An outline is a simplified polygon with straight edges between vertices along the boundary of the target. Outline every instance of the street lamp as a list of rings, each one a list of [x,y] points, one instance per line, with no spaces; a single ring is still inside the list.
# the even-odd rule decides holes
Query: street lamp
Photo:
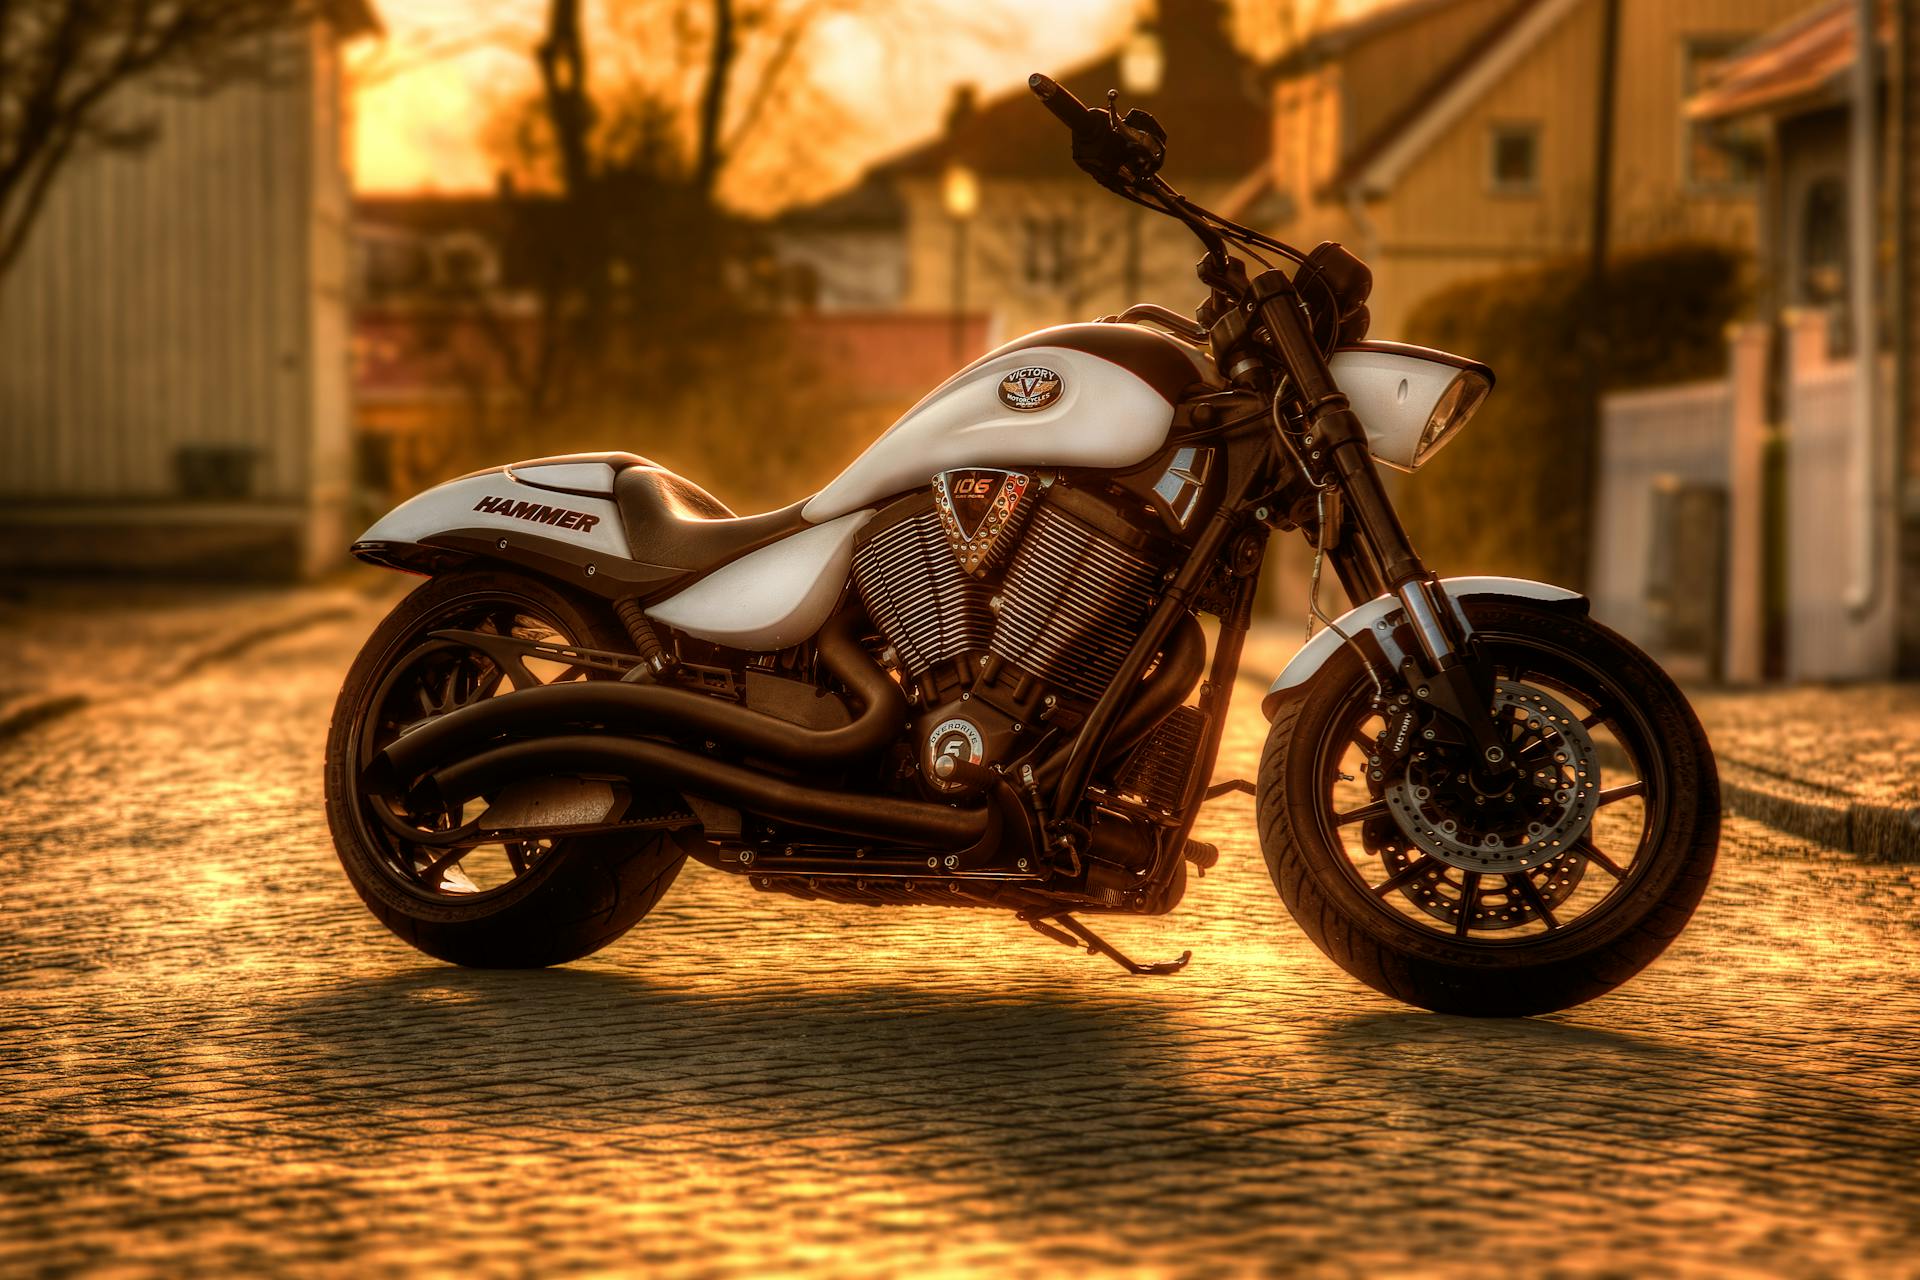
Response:
[[[1135,28],[1121,52],[1120,73],[1122,87],[1131,95],[1145,95],[1157,92],[1161,84],[1165,68],[1164,50],[1156,28],[1151,19],[1143,19]]]
[[[963,360],[967,352],[965,325],[965,278],[967,262],[966,229],[979,206],[979,189],[977,177],[968,166],[956,160],[949,163],[942,177],[942,203],[953,225],[952,299],[951,339],[954,359]]]
[[[1132,98],[1155,94],[1161,86],[1165,70],[1164,49],[1152,17],[1141,17],[1121,52],[1119,71],[1122,86]],[[1142,288],[1142,248],[1141,241],[1142,211],[1138,205],[1131,205],[1128,214],[1124,306],[1139,301]]]

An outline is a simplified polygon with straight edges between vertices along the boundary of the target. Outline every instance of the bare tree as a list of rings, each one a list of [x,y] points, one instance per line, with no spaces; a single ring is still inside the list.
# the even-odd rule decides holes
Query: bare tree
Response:
[[[116,91],[136,82],[156,82],[200,93],[269,71],[261,38],[310,21],[325,7],[319,0],[0,0],[0,279],[17,260],[59,172],[87,146],[138,146],[152,138],[151,122],[128,118],[116,102]]]
[[[567,406],[583,382],[615,397],[681,380],[662,376],[663,368],[684,370],[700,345],[717,346],[768,317],[755,314],[756,251],[752,226],[728,207],[722,189],[734,167],[759,144],[790,156],[806,134],[832,138],[830,101],[809,80],[807,40],[825,18],[850,14],[880,25],[909,21],[880,0],[610,0],[603,14],[616,40],[590,40],[583,0],[546,0],[544,28],[532,51],[540,88],[534,101],[507,104],[508,169],[518,175],[514,234],[535,270],[533,323],[503,324],[487,298],[472,295],[463,302],[499,348],[500,370],[532,416]]]

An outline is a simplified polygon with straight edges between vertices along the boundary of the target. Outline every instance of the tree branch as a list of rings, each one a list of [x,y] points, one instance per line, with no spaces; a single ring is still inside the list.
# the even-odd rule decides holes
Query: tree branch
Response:
[[[30,232],[51,188],[53,180],[61,170],[78,135],[77,129],[70,129],[39,150],[34,168],[25,175],[26,181],[15,190],[0,192],[0,281],[3,281],[24,250]]]
[[[208,91],[245,76],[263,74],[260,62],[235,55],[246,41],[306,23],[319,11],[315,0],[35,0],[0,0],[0,277],[16,261],[57,173],[78,154],[84,141],[114,136],[101,119],[116,90],[159,71],[176,69],[193,74],[196,84]]]
[[[753,91],[722,148],[722,155],[733,155],[766,110],[804,38],[811,23],[823,6],[818,0],[807,5],[781,33],[774,47],[767,57],[754,84]]]
[[[721,129],[737,47],[734,36],[734,12],[732,0],[713,0],[713,28],[709,53],[708,71],[700,102],[697,145],[694,170],[694,188],[704,197],[711,199],[723,160]]]

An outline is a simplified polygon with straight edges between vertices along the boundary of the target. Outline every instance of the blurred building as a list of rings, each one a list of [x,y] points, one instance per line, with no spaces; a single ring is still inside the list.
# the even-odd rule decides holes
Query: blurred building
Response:
[[[363,196],[356,199],[353,218],[352,361],[359,484],[379,503],[394,500],[444,477],[454,462],[458,437],[509,421],[523,409],[512,380],[516,360],[531,360],[538,340],[538,292],[543,232],[552,198],[504,192],[494,195]]]
[[[784,211],[766,225],[767,246],[780,265],[781,286],[789,304],[799,310],[823,312],[884,312],[899,308],[907,292],[907,263],[904,203],[894,185],[870,172],[861,182],[822,201]]]
[[[214,574],[313,571],[338,558],[352,532],[352,459],[347,304],[348,188],[338,42],[376,26],[365,0],[340,0],[332,23],[268,39],[236,56],[261,57],[268,71],[205,95],[130,84],[113,101],[122,119],[152,122],[155,138],[145,147],[77,153],[57,177],[22,257],[0,285],[0,564],[13,569],[183,568]]]
[[[1913,323],[1920,314],[1920,268],[1914,235],[1920,204],[1920,108],[1911,89],[1920,70],[1920,32],[1908,6],[1878,4],[1866,81],[1857,80],[1862,5],[1856,0],[1830,0],[1745,46],[1685,108],[1690,124],[1753,129],[1764,143],[1765,171],[1759,204],[1760,288],[1755,320],[1734,336],[1726,380],[1608,398],[1603,436],[1603,502],[1626,540],[1637,517],[1681,531],[1696,512],[1690,548],[1664,550],[1710,567],[1691,595],[1724,610],[1723,669],[1732,678],[1855,679],[1920,674],[1920,410],[1914,396],[1920,356]],[[1652,641],[1688,604],[1683,596],[1645,608],[1649,560],[1613,545],[1611,563],[1595,562],[1598,590],[1629,629],[1644,625]],[[1863,86],[1871,112],[1862,153],[1854,152],[1854,104]],[[1853,254],[1860,225],[1872,227],[1863,259]]]
[[[983,309],[994,317],[995,337],[1007,337],[1042,326],[1115,312],[1136,301],[1153,301],[1190,311],[1205,293],[1192,274],[1202,250],[1186,228],[1104,192],[1072,164],[1067,132],[1024,87],[984,102],[966,89],[957,94],[941,135],[877,167],[866,180],[889,184],[904,205],[905,308],[920,314]],[[1170,137],[1164,177],[1201,203],[1223,203],[1268,151],[1270,126],[1254,63],[1235,46],[1228,31],[1228,6],[1221,0],[1159,0],[1114,53],[1057,75],[1060,82],[1089,105],[1105,105],[1108,90],[1118,90],[1122,107],[1142,106],[1154,113]],[[979,350],[971,346],[955,353],[969,359]]]
[[[494,194],[361,197],[354,218],[353,363],[361,486],[369,493],[395,500],[475,463],[475,441],[504,456],[520,452],[536,396],[530,386],[550,320],[542,314],[541,294],[570,235],[568,211],[555,196],[503,190]],[[872,181],[822,203],[792,210],[746,230],[731,266],[741,295],[775,322],[761,335],[770,348],[741,354],[779,363],[792,383],[825,389],[831,406],[867,416],[906,409],[953,370],[954,324],[949,315],[902,312],[905,254],[901,204],[890,187]],[[986,315],[971,309],[960,317],[960,338],[972,350],[985,345]],[[636,405],[631,436],[618,446],[645,453],[650,425]]]
[[[1593,234],[1597,107],[1604,90],[1600,56],[1606,0],[1403,0],[1316,33],[1266,67],[1273,108],[1273,151],[1243,195],[1268,198],[1276,218],[1264,228],[1303,245],[1339,239],[1375,269],[1374,332],[1395,339],[1418,302],[1446,285],[1586,249]],[[1689,121],[1680,107],[1741,45],[1772,26],[1810,8],[1811,0],[1621,0],[1613,94],[1609,237],[1617,247],[1694,237],[1750,246],[1765,141],[1750,120]]]

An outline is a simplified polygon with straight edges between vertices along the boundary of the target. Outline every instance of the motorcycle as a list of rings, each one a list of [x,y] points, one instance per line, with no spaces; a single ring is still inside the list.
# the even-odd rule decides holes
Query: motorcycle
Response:
[[[763,891],[844,904],[991,907],[1139,974],[1173,973],[1191,959],[1136,964],[1076,916],[1168,913],[1219,852],[1189,834],[1203,804],[1235,790],[1253,793],[1261,848],[1280,897],[1305,933],[1348,974],[1401,1001],[1448,1013],[1517,1016],[1561,1009],[1607,992],[1652,962],[1691,917],[1712,871],[1720,825],[1716,766],[1699,723],[1673,680],[1566,588],[1496,576],[1437,579],[1414,550],[1382,483],[1381,465],[1414,472],[1462,428],[1493,387],[1493,372],[1474,359],[1366,338],[1371,272],[1338,243],[1304,253],[1190,202],[1160,177],[1167,135],[1146,111],[1088,107],[1043,75],[1029,86],[1069,131],[1076,164],[1111,192],[1185,224],[1205,248],[1196,270],[1209,295],[1192,318],[1155,305],[1031,333],[979,358],[930,392],[821,491],[765,515],[737,516],[692,481],[631,453],[545,457],[471,474],[420,494],[378,521],[351,548],[359,560],[428,576],[377,628],[344,680],[326,746],[326,809],[340,860],[364,903],[397,934],[431,956],[470,966],[554,966],[602,949],[648,914],[690,857]],[[1210,785],[1270,534],[1297,531],[1315,548],[1312,637],[1271,684],[1258,778]],[[1357,606],[1333,618],[1318,603],[1323,562]]]

